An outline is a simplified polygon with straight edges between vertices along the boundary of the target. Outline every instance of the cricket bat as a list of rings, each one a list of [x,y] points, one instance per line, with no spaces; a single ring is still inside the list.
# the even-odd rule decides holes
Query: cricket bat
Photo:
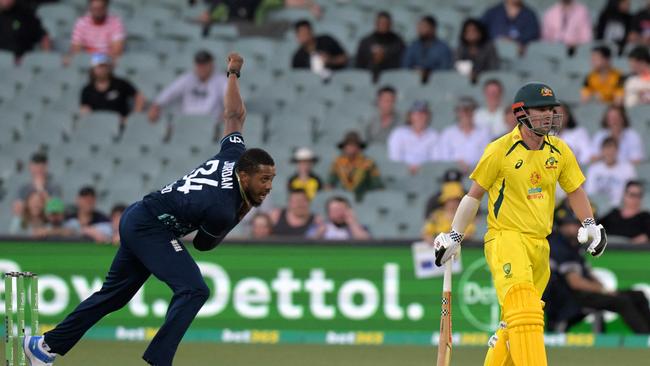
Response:
[[[449,366],[451,361],[452,345],[452,311],[451,300],[452,270],[452,263],[455,257],[451,257],[445,264],[443,280],[443,290],[441,304],[440,332],[438,345],[437,366]]]

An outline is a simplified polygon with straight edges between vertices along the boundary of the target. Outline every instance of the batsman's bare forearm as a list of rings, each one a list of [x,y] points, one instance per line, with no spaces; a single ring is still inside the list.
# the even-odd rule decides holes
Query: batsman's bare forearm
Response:
[[[592,209],[587,195],[583,188],[580,187],[572,192],[567,194],[568,201],[571,208],[578,219],[582,222],[586,219],[594,217]]]
[[[228,69],[230,73],[228,77],[226,90],[224,100],[224,136],[234,132],[242,131],[246,113],[245,105],[241,96],[239,86],[238,77],[236,73],[239,73],[243,64],[243,59],[240,55],[233,53],[228,56]]]

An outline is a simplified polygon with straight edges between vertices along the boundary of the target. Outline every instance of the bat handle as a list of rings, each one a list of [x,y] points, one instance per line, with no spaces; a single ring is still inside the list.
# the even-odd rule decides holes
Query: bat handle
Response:
[[[452,268],[452,264],[456,256],[452,256],[445,264],[443,280],[443,291],[446,292],[452,291],[451,290]]]

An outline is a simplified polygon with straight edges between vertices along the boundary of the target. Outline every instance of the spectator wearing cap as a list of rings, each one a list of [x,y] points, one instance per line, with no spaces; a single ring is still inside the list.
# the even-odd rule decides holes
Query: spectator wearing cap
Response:
[[[339,187],[345,190],[355,193],[357,200],[361,200],[363,194],[370,190],[379,189],[383,187],[379,169],[374,161],[368,157],[364,156],[363,151],[366,147],[366,143],[362,139],[359,133],[355,131],[350,131],[345,134],[343,139],[337,146],[341,151],[341,155],[335,159],[331,166],[328,181],[329,187]]]
[[[600,223],[607,227],[608,235],[614,235],[628,238],[632,243],[639,244],[650,244],[650,212],[644,209],[642,204],[645,190],[642,182],[635,180],[630,180],[625,185],[624,193],[619,207],[613,209],[603,217],[599,219]]]
[[[211,116],[219,123],[223,117],[223,102],[227,82],[226,75],[215,72],[215,68],[213,55],[205,50],[199,50],[194,57],[194,70],[186,72],[161,91],[150,108],[148,113],[150,121],[155,121],[159,119],[162,107],[168,107],[177,101],[180,105],[180,113],[184,115],[194,115]]]
[[[464,188],[460,182],[447,182],[442,185],[440,194],[438,201],[441,206],[433,211],[428,217],[422,229],[422,236],[423,240],[428,242],[432,240],[437,234],[450,231],[453,219],[461,200],[465,194]],[[476,229],[474,223],[470,223],[465,232],[465,237],[472,237]]]
[[[440,140],[437,145],[438,149],[435,156],[437,160],[448,162],[457,162],[462,171],[467,171],[477,163],[483,153],[484,149],[491,140],[489,130],[476,126],[474,122],[474,112],[476,108],[476,103],[474,99],[470,97],[460,97],[455,107],[457,118],[457,123],[446,128],[442,132],[440,136]]]
[[[46,199],[52,196],[61,196],[62,193],[61,186],[54,181],[48,170],[48,156],[42,153],[34,153],[31,158],[28,169],[30,173],[31,178],[30,182],[19,187],[17,196],[13,205],[13,211],[15,215],[20,215],[23,211],[24,202],[31,193],[36,192],[43,194],[45,199]]]
[[[91,56],[91,67],[88,84],[82,90],[80,104],[80,114],[85,115],[95,111],[110,111],[118,113],[121,117],[122,123],[124,123],[126,118],[132,111],[139,112],[143,110],[145,99],[143,95],[127,80],[114,76],[112,62],[110,56],[98,53]]]
[[[294,53],[292,61],[292,67],[299,69],[309,69],[325,79],[330,78],[332,70],[338,70],[343,68],[347,65],[348,57],[345,51],[338,41],[331,36],[324,34],[316,36],[313,31],[311,23],[306,20],[301,20],[295,23],[294,28],[295,34],[299,47]]]
[[[423,82],[427,81],[430,73],[439,70],[447,70],[453,68],[453,54],[448,44],[437,37],[437,20],[432,16],[428,15],[421,18],[417,25],[418,38],[411,43],[407,48],[402,61],[402,67],[415,70],[419,72]]]
[[[404,42],[400,36],[392,30],[392,18],[389,12],[385,11],[379,11],[375,18],[374,30],[369,34],[362,38],[358,46],[356,55],[355,66],[357,68],[369,70],[373,75],[373,79],[377,80],[381,72],[385,70],[399,68],[405,47]]]
[[[0,0],[0,49],[9,51],[13,53],[18,62],[25,53],[33,50],[38,44],[44,51],[49,51],[51,47],[50,39],[40,20],[33,9],[21,2],[14,0]]]
[[[477,126],[488,129],[492,137],[496,138],[513,129],[509,129],[505,122],[505,117],[503,99],[503,84],[497,79],[488,79],[483,84],[483,96],[484,104],[475,111],[474,118]],[[512,113],[509,105],[505,113]]]
[[[542,20],[542,39],[547,42],[557,42],[565,44],[571,50],[580,45],[591,42],[593,37],[592,31],[591,16],[588,8],[582,3],[575,0],[562,0],[557,2],[545,11]]]
[[[612,288],[601,281],[584,258],[586,248],[578,243],[577,234],[581,224],[565,202],[559,206],[555,213],[556,228],[549,237],[551,279],[544,295],[543,299],[546,303],[545,311],[550,326],[563,321],[566,325],[561,329],[552,329],[564,332],[586,316],[584,309],[613,311],[619,314],[626,325],[634,332],[640,334],[650,333],[650,313],[648,300],[642,291],[620,288]],[[608,225],[608,233],[615,227]]]
[[[608,137],[601,143],[601,152],[602,160],[596,162],[591,165],[586,174],[587,178],[585,186],[585,191],[590,195],[600,194],[608,198],[610,206],[616,207],[620,204],[625,188],[625,184],[630,180],[636,178],[636,172],[634,167],[630,162],[618,160],[618,142],[612,137]]]
[[[603,141],[608,137],[612,137],[618,142],[618,161],[627,161],[633,164],[638,164],[645,159],[644,142],[639,132],[630,126],[629,118],[625,110],[622,106],[610,105],[604,112],[601,124],[601,129],[594,134],[591,144],[593,148],[592,155],[592,161],[601,160],[603,157],[600,150]]]
[[[119,225],[122,215],[128,206],[119,202],[112,207],[110,216],[112,233],[111,243],[114,245],[120,245]]]
[[[300,147],[294,153],[291,162],[296,165],[296,173],[288,178],[288,187],[289,191],[300,189],[305,191],[309,200],[313,199],[318,191],[319,191],[323,188],[323,184],[321,178],[313,172],[314,165],[318,162],[319,158],[314,154],[312,150],[306,147]]]
[[[611,63],[611,51],[609,47],[605,45],[593,47],[591,54],[591,63],[592,69],[589,74],[585,77],[581,93],[581,101],[584,103],[594,100],[606,103],[614,103],[618,104],[622,103],[624,95],[624,76],[621,71],[613,67]]]
[[[111,242],[112,236],[112,231],[110,219],[104,214],[100,212],[96,209],[96,193],[94,188],[90,186],[83,186],[79,192],[76,201],[77,205],[75,213],[67,217],[64,226],[72,231],[73,235],[89,239],[98,243],[107,243]]]
[[[409,110],[406,125],[394,128],[388,139],[388,152],[390,160],[407,164],[412,175],[416,174],[422,164],[433,159],[435,150],[435,146],[438,141],[438,134],[434,129],[430,127],[431,114],[427,101],[419,100],[414,102]]]
[[[456,63],[456,69],[463,74],[469,73],[470,80],[475,83],[480,74],[485,71],[494,70],[498,69],[500,65],[499,57],[494,43],[490,40],[484,25],[478,19],[470,18],[465,20],[461,28],[459,43],[455,53]]]
[[[633,75],[626,78],[624,85],[624,106],[628,108],[640,105],[650,104],[650,53],[647,47],[643,46],[639,46],[632,49],[628,55],[629,64]]]
[[[538,19],[536,14],[532,9],[525,5],[523,0],[505,0],[500,4],[498,4],[486,10],[481,19],[485,25],[492,40],[505,39],[515,42],[519,47],[519,51],[523,54],[526,45],[530,42],[540,38],[540,28]]]
[[[117,59],[122,55],[126,36],[122,21],[119,16],[109,14],[108,8],[109,4],[109,0],[88,0],[88,13],[83,16],[76,21],[72,34],[71,45],[71,55],[82,52],[91,53],[102,53],[110,55],[113,59]]]
[[[46,196],[43,192],[35,191],[31,191],[27,196],[20,212],[12,218],[8,231],[10,235],[27,236],[31,236],[39,229],[45,226],[46,222],[44,207],[45,209]]]
[[[391,86],[383,86],[377,91],[375,103],[376,109],[366,122],[365,126],[366,140],[369,144],[378,143],[385,144],[391,131],[399,122],[399,113],[396,108],[397,91]]]
[[[68,238],[74,235],[71,229],[65,227],[65,204],[59,197],[52,197],[46,203],[45,208],[46,224],[42,227],[34,231],[34,236],[41,239],[53,239]]]
[[[453,168],[445,171],[443,175],[438,179],[442,185],[440,186],[444,186],[448,183],[462,183],[463,176],[463,172],[457,169]],[[425,208],[424,217],[426,219],[430,216],[432,212],[440,207],[440,197],[442,193],[441,190],[439,190],[429,197]],[[436,188],[439,184],[435,184]]]

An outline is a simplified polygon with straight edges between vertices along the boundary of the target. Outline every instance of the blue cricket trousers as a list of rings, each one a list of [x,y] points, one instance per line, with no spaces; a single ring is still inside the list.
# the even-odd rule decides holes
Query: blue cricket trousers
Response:
[[[196,263],[181,243],[173,245],[174,235],[148,211],[142,202],[136,202],[125,211],[120,222],[121,245],[116,254],[102,288],[85,300],[55,328],[44,335],[45,341],[53,353],[64,355],[75,345],[86,332],[104,316],[125,306],[140,288],[151,274],[168,285],[173,291],[173,296],[168,309],[164,323],[149,345],[143,356],[144,360],[153,365],[167,366],[172,364],[173,357],[181,340],[194,318],[209,296],[209,291]]]

